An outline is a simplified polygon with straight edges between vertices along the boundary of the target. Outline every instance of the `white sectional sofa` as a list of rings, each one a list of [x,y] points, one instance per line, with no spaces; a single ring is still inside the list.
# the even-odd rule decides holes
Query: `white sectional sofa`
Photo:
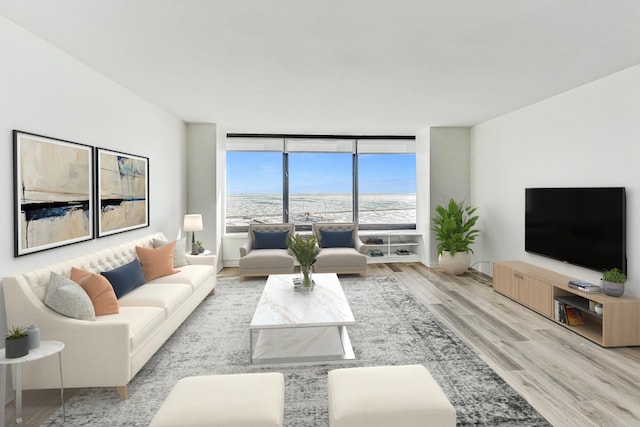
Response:
[[[91,254],[41,268],[14,274],[3,279],[3,287],[8,325],[22,325],[37,324],[40,329],[42,340],[59,340],[65,344],[62,356],[65,387],[117,387],[121,399],[127,399],[127,384],[190,314],[215,287],[216,262],[214,256],[186,256],[188,264],[176,268],[179,272],[151,280],[118,298],[119,313],[97,316],[94,321],[67,317],[54,311],[43,303],[51,274],[55,272],[68,278],[73,267],[96,273],[111,270],[129,263],[137,258],[136,246],[151,248],[155,239],[166,240],[161,232],[147,237]],[[58,358],[47,358],[32,363],[23,371],[23,389],[59,388]]]

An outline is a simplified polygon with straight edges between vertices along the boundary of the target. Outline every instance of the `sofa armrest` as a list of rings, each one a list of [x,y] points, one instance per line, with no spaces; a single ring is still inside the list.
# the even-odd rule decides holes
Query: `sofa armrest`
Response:
[[[241,245],[239,249],[240,251],[240,256],[243,257],[247,255],[251,250],[251,243],[248,239],[246,242]]]
[[[216,255],[196,255],[186,254],[186,258],[189,265],[208,265],[216,267]]]
[[[63,318],[52,324],[45,326],[44,319],[37,322],[47,339],[58,339],[64,342],[63,358],[66,386],[67,382],[73,387],[89,378],[95,383],[113,386],[125,386],[131,377],[131,350],[130,343],[129,322],[120,320],[108,321],[85,321]],[[71,370],[75,370],[74,374],[67,373]],[[81,370],[78,366],[82,366]]]
[[[355,248],[359,253],[366,254],[365,252],[366,250],[366,246],[357,235],[354,238],[354,246]]]
[[[20,275],[3,278],[3,288],[6,305],[7,323],[13,325],[38,324],[43,340],[61,340],[65,345],[63,352],[63,368],[65,372],[65,386],[78,387],[88,383],[93,383],[105,386],[125,386],[131,377],[130,356],[129,322],[118,320],[90,321],[73,319],[59,314],[48,308],[38,299],[24,279]],[[40,388],[56,387],[59,383],[59,378],[53,369],[53,373],[41,372],[38,382]],[[29,374],[24,373],[25,387],[30,387],[31,380]]]

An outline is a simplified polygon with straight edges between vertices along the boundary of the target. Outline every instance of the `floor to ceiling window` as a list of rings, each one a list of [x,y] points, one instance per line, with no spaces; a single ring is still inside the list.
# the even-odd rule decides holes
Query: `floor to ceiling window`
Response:
[[[288,221],[296,224],[297,228],[306,229],[314,222],[350,222],[354,221],[353,210],[353,167],[354,157],[353,152],[354,140],[295,139],[291,138],[284,141],[288,168]]]
[[[226,154],[226,191],[225,204],[226,226],[227,231],[245,230],[250,222],[265,223],[281,223],[283,218],[283,166],[282,143],[276,140],[245,140],[234,143],[234,150],[228,150]]]
[[[361,228],[415,228],[416,220],[416,169],[415,140],[400,140],[369,139],[358,141],[357,149],[358,195],[358,220]]]
[[[416,219],[415,154],[415,139],[411,137],[378,139],[369,136],[363,139],[340,137],[333,138],[308,136],[292,137],[270,135],[266,136],[239,137],[227,136],[225,213],[227,232],[246,231],[249,223],[295,223],[297,229],[309,229],[313,222],[358,222],[361,228],[383,229],[402,228],[415,228]]]

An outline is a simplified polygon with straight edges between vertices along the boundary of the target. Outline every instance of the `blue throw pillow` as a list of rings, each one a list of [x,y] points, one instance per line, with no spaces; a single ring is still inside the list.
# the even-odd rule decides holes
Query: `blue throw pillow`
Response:
[[[286,242],[286,238],[289,231],[258,231],[254,230],[254,249],[287,249]]]
[[[353,247],[353,230],[318,230],[320,231],[322,247],[324,248],[339,247]]]
[[[117,298],[119,298],[139,286],[145,283],[141,265],[138,259],[136,259],[129,263],[109,271],[101,272],[101,274],[109,281],[113,288]]]

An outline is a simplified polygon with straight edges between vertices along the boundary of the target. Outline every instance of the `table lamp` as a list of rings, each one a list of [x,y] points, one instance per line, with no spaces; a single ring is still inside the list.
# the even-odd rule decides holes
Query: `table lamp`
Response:
[[[199,214],[188,214],[184,216],[183,230],[186,232],[192,231],[192,244],[191,255],[198,255],[198,248],[195,242],[195,231],[199,231],[203,230],[202,216]]]

